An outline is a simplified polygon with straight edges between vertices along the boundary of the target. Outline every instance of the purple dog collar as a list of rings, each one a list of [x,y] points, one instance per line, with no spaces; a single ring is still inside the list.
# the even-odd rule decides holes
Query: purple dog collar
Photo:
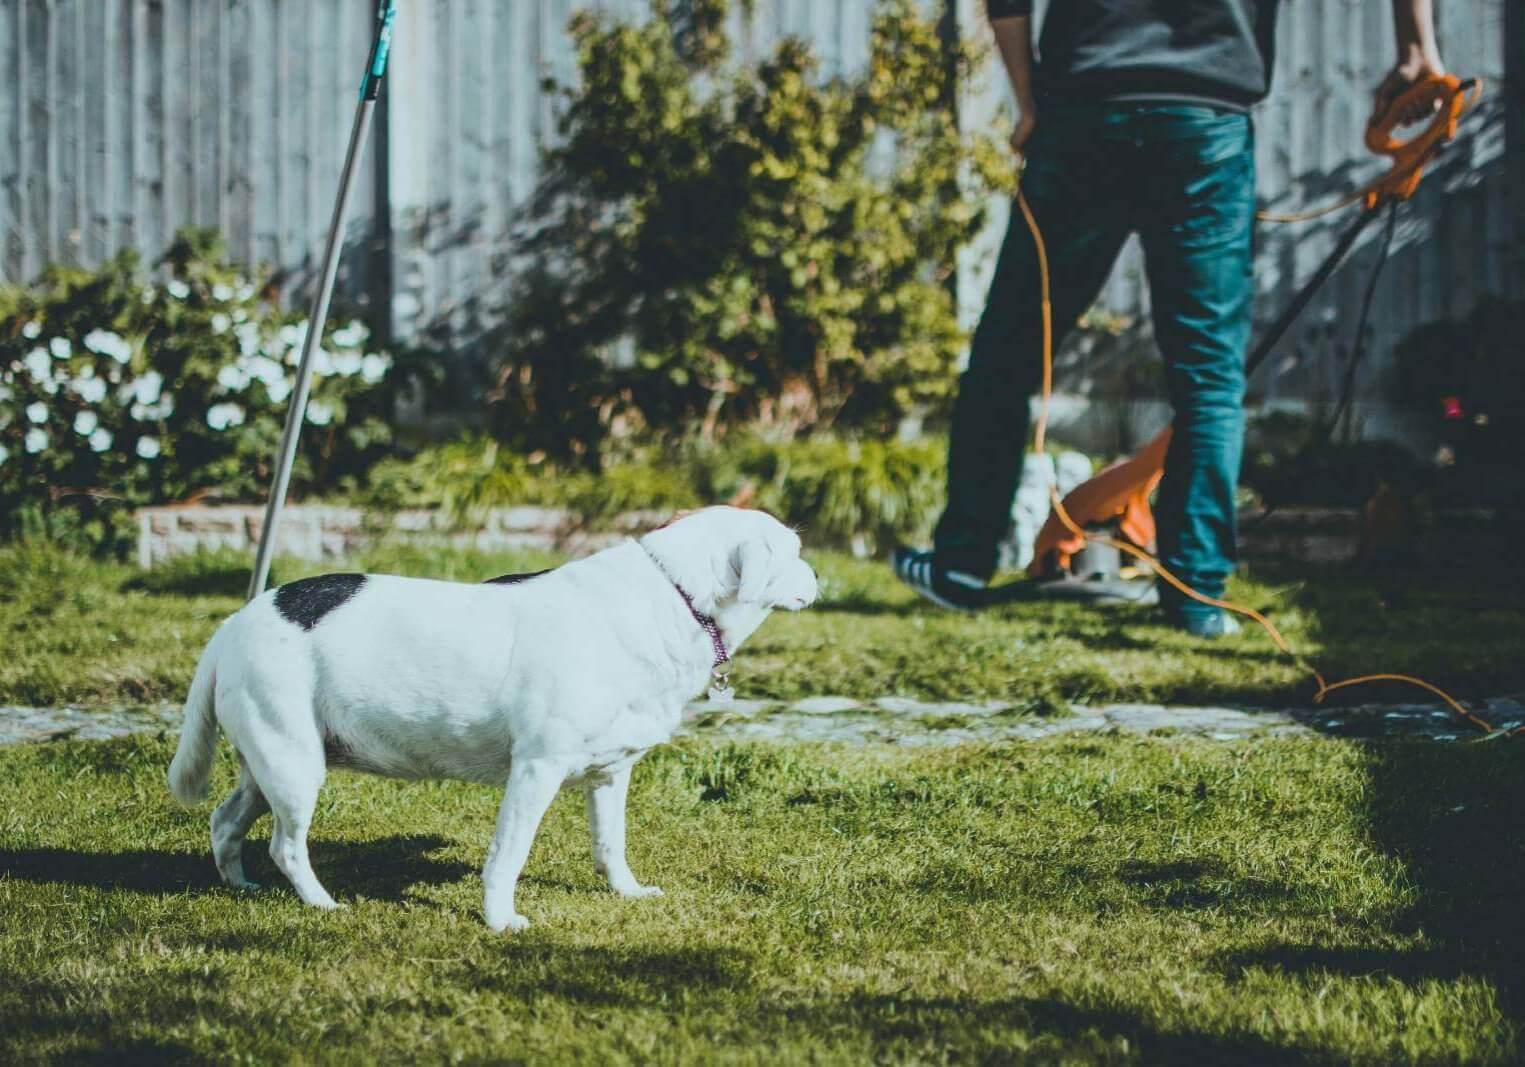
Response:
[[[732,692],[729,680],[732,664],[717,622],[713,617],[698,610],[689,594],[671,576],[645,545],[641,543],[641,548],[681,598],[694,620],[710,639],[713,657],[711,676],[713,683],[709,691],[709,698],[722,701],[729,699]]]

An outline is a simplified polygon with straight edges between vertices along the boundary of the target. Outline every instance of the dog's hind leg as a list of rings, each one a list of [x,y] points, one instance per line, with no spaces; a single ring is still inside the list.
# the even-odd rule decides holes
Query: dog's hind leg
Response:
[[[321,737],[314,722],[297,725],[283,722],[279,730],[267,732],[268,727],[251,738],[239,738],[237,743],[275,820],[269,854],[305,904],[327,909],[340,907],[318,880],[311,867],[306,838],[326,770]]]
[[[586,787],[589,824],[592,838],[595,869],[605,877],[613,892],[626,897],[644,897],[661,895],[661,889],[640,884],[628,865],[626,857],[626,802],[632,767],[626,766],[601,778],[590,779]]]
[[[495,931],[527,929],[529,921],[515,910],[514,898],[516,885],[527,858],[532,840],[545,813],[567,776],[565,767],[555,761],[530,759],[514,756],[495,832],[484,869],[484,914],[489,927]]]
[[[234,888],[249,890],[258,889],[257,885],[247,880],[244,870],[242,855],[243,842],[253,823],[270,808],[255,781],[246,761],[240,757],[241,771],[240,780],[233,791],[214,811],[210,819],[212,851],[216,865],[225,883]]]

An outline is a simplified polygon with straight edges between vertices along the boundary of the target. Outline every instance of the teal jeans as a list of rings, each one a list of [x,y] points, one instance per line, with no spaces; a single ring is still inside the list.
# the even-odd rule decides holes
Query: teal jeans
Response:
[[[1139,232],[1146,261],[1155,337],[1163,357],[1175,429],[1155,509],[1161,561],[1199,592],[1219,598],[1236,559],[1235,500],[1243,437],[1244,358],[1251,322],[1254,152],[1252,124],[1246,114],[1200,106],[1049,103],[1040,107],[1038,126],[1029,147],[1023,189],[1046,240],[1056,345],[1095,299],[1129,233]],[[954,410],[950,440],[948,500],[934,537],[938,563],[986,578],[995,570],[998,544],[1006,530],[1029,431],[1029,399],[1041,386],[1040,292],[1035,246],[1020,214],[1014,207]],[[1181,614],[1208,610],[1161,587],[1167,608]]]

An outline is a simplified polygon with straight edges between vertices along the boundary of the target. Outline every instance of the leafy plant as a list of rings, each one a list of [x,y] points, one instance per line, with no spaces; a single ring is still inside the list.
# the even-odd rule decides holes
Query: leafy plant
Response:
[[[34,286],[8,290],[0,320],[0,536],[31,532],[120,548],[129,506],[180,500],[213,491],[229,499],[256,499],[266,490],[307,323],[264,299],[254,281],[228,263],[218,240],[208,231],[182,232],[162,260],[163,285],[145,280],[134,253],[123,253],[95,272],[53,267]],[[396,385],[391,356],[367,349],[369,332],[362,322],[333,322],[316,357],[316,375],[292,486],[300,492],[359,476],[391,444],[390,416]]]
[[[676,39],[666,5],[657,1],[650,21],[636,26],[585,12],[571,22],[580,66],[580,88],[565,91],[560,146],[549,152],[534,234],[523,246],[529,261],[505,320],[492,426],[504,442],[596,467],[606,440],[638,433],[713,439],[728,427],[752,423],[784,437],[829,430],[890,433],[905,414],[941,410],[950,396],[955,361],[963,343],[948,282],[959,248],[980,230],[989,193],[1010,185],[1010,165],[996,136],[961,134],[954,110],[955,87],[974,67],[970,48],[946,43],[910,0],[885,0],[873,20],[868,68],[853,78],[822,80],[809,47],[789,38],[756,65],[732,66],[723,33],[724,0],[705,0]]]

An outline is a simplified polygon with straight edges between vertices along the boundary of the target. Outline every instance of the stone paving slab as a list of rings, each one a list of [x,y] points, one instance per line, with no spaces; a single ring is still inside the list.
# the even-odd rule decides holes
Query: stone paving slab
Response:
[[[725,706],[700,700],[687,708],[683,733],[726,740],[817,741],[935,746],[1031,739],[1055,735],[1108,732],[1161,737],[1184,736],[1228,742],[1266,736],[1321,735],[1354,738],[1413,738],[1442,742],[1474,739],[1479,733],[1443,706],[1416,704],[1273,710],[1121,703],[1095,707],[1076,705],[1071,714],[1041,718],[1026,713],[1021,706],[995,701],[965,702],[926,702],[891,695],[870,701],[822,695],[789,703],[738,699]],[[0,744],[74,739],[98,740],[145,732],[178,731],[181,710],[175,704],[115,709],[0,707]],[[1525,694],[1490,699],[1475,710],[1501,730],[1525,724]]]

